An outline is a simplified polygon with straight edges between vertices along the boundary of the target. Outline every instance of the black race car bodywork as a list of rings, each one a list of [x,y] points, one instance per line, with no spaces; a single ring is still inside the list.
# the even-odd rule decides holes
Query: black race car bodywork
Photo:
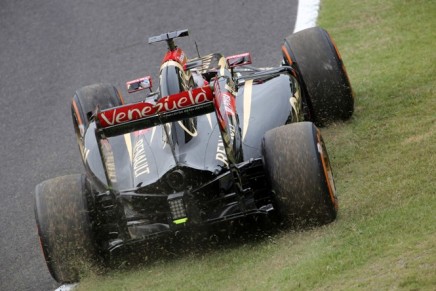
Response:
[[[151,92],[151,78],[147,77],[126,83],[129,92],[150,89],[143,102],[126,104],[117,90],[112,85],[100,84],[85,87],[77,91],[72,102],[73,122],[87,175],[61,177],[41,183],[36,189],[36,218],[44,254],[51,273],[58,282],[69,282],[77,280],[79,267],[67,263],[81,257],[90,258],[97,254],[102,255],[164,235],[170,235],[180,230],[210,225],[251,215],[278,215],[287,225],[296,222],[321,224],[330,222],[336,218],[337,204],[332,173],[324,143],[318,129],[310,121],[323,125],[331,121],[350,118],[353,110],[352,91],[341,59],[327,33],[317,27],[287,38],[282,46],[283,56],[282,66],[266,69],[251,68],[250,54],[243,54],[229,57],[213,54],[189,60],[183,51],[174,44],[174,39],[188,34],[187,30],[172,32],[150,38],[148,42],[167,41],[168,49],[161,66],[159,90]],[[314,61],[304,47],[313,45],[299,39],[300,34],[323,46],[326,53]],[[329,89],[338,100],[326,97],[325,88]],[[320,69],[330,62],[333,70]],[[62,199],[65,205],[54,202]],[[328,108],[336,102],[335,109]],[[72,252],[81,248],[82,253]]]

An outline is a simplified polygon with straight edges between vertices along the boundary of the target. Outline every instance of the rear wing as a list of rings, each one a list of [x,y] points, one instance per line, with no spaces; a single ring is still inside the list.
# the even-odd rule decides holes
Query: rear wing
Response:
[[[97,127],[97,132],[104,138],[120,135],[139,130],[157,125],[180,120],[187,118],[205,114],[215,111],[214,102],[214,93],[209,85],[161,98],[155,104],[147,102],[140,102],[121,106],[97,112],[95,119]]]
[[[147,102],[140,102],[116,107],[100,111],[99,108],[94,116],[96,127],[96,135],[100,153],[103,158],[111,154],[106,150],[106,146],[111,144],[102,141],[110,137],[121,135],[162,124],[173,122],[208,113],[215,112],[227,158],[232,169],[234,165],[242,160],[242,144],[236,111],[236,102],[232,87],[235,85],[231,79],[224,77],[220,77],[213,82],[213,84],[168,96],[159,99],[155,104]],[[108,185],[112,188],[111,169],[104,164]],[[235,180],[239,183],[240,179],[239,175],[237,171],[232,171]]]
[[[150,37],[149,38],[148,43],[151,44],[156,42],[172,40],[172,39],[182,37],[189,36],[189,33],[187,29],[185,29],[183,30],[176,31],[165,33],[163,34]]]

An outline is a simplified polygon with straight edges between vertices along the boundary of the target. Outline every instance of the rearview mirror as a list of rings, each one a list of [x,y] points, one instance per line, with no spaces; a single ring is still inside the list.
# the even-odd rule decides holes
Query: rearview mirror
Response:
[[[126,85],[128,93],[131,93],[139,91],[146,89],[150,89],[151,91],[152,85],[152,81],[150,76],[148,76],[134,80],[126,82]]]
[[[226,57],[227,62],[229,67],[232,68],[240,66],[247,65],[252,63],[250,53],[247,52],[242,54],[230,56]]]

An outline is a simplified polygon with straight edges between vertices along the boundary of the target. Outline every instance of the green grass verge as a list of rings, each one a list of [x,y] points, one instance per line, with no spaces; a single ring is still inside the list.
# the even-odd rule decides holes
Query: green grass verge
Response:
[[[335,173],[340,201],[340,213],[337,221],[330,225],[305,232],[279,233],[261,241],[244,243],[203,253],[198,252],[170,260],[156,261],[144,267],[85,278],[79,286],[79,290],[305,290],[403,289],[408,290],[434,290],[436,283],[436,99],[435,95],[436,57],[436,4],[429,0],[365,0],[359,1],[323,0],[319,25],[327,29],[335,39],[345,61],[356,95],[356,110],[353,119],[345,124],[336,124],[322,131],[329,150]]]

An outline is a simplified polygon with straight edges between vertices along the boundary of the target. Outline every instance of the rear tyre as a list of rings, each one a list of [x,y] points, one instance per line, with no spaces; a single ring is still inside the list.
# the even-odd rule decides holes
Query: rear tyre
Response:
[[[36,186],[35,195],[35,213],[38,232],[44,256],[49,270],[53,278],[60,283],[70,283],[79,281],[81,275],[87,271],[92,264],[96,254],[96,250],[92,236],[88,199],[90,195],[90,188],[84,175],[71,175],[54,178],[43,182]]]
[[[325,145],[318,129],[310,122],[300,122],[279,127],[271,130],[266,133],[263,140],[263,154],[265,166],[275,198],[280,219],[287,226],[305,227],[326,224],[332,222],[337,216],[337,199],[335,193],[335,187],[331,168]]]
[[[85,86],[75,92],[75,94],[72,100],[71,109],[75,131],[78,137],[83,138],[85,130],[88,125],[93,112],[96,110],[97,106],[102,110],[123,105],[124,103],[122,97],[116,88],[109,84],[95,84],[93,85]]]
[[[352,116],[354,109],[354,98],[352,88],[345,67],[338,50],[329,34],[324,29],[317,27],[313,27],[298,32],[291,35],[286,38],[283,46],[284,58],[285,64],[293,66],[297,70],[300,81],[305,89],[308,98],[311,116],[311,120],[315,122],[318,126],[323,126],[338,120],[347,120]]]

